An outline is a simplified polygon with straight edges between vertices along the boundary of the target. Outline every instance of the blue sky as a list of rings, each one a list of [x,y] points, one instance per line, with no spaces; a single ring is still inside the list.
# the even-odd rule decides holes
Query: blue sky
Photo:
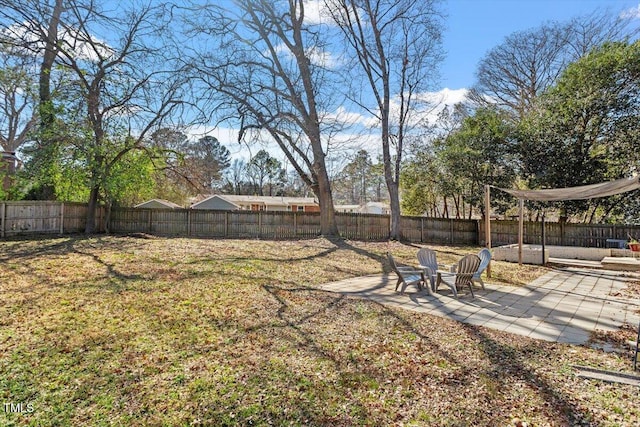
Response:
[[[434,88],[437,92],[433,94],[433,99],[442,103],[427,115],[431,121],[436,120],[437,114],[446,105],[451,105],[464,100],[466,89],[471,87],[476,79],[474,75],[479,61],[489,50],[498,45],[508,36],[515,32],[538,27],[545,22],[554,21],[567,21],[575,17],[589,14],[597,10],[611,9],[616,14],[623,11],[633,11],[640,16],[640,0],[442,0],[441,8],[446,15],[443,46],[447,54],[440,67],[441,80],[439,85]],[[237,130],[219,126],[213,129],[206,127],[201,132],[209,132],[227,146],[234,156],[248,157],[245,147],[233,142],[237,140]],[[359,147],[365,146],[374,157],[380,152],[379,142],[376,134],[366,137],[347,134],[344,139],[353,139]],[[308,0],[307,12],[316,15],[323,0]],[[276,156],[279,150],[273,147],[272,151]]]
[[[441,67],[441,88],[458,89],[470,87],[474,82],[474,74],[479,60],[492,48],[500,44],[504,38],[514,32],[536,27],[547,21],[566,21],[576,16],[588,14],[598,9],[610,9],[615,12],[634,9],[638,11],[640,1],[636,0],[447,0],[443,5],[443,9],[448,15],[445,22],[447,28],[444,34],[444,46],[447,52],[447,56]]]

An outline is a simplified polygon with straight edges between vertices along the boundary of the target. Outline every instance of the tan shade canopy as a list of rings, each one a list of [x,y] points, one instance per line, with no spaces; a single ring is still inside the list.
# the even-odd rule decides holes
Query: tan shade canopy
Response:
[[[510,194],[520,199],[536,201],[552,201],[583,200],[614,195],[635,190],[640,188],[640,176],[636,176],[631,178],[624,178],[612,181],[596,184],[566,188],[535,190],[517,190],[497,188]]]

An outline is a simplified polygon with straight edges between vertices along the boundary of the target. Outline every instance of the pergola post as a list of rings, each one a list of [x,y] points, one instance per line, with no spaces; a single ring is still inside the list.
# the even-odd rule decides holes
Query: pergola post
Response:
[[[486,248],[491,249],[491,234],[490,211],[490,185],[485,185],[485,244]],[[486,270],[487,278],[491,278],[491,262],[490,260]]]
[[[520,198],[519,201],[519,222],[518,245],[518,259],[519,265],[522,265],[523,245],[524,223],[524,199]]]

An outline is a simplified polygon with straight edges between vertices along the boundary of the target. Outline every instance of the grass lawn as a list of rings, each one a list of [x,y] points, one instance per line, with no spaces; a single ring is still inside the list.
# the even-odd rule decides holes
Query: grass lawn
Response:
[[[574,375],[573,364],[630,372],[631,362],[629,353],[609,353],[585,347],[543,342],[316,290],[321,283],[388,270],[383,256],[389,249],[399,261],[413,264],[418,247],[396,243],[331,242],[323,239],[295,241],[217,240],[123,236],[71,237],[0,241],[0,382],[0,425],[66,426],[101,425],[218,425],[382,426],[389,425],[508,426],[518,417],[532,426],[631,426],[640,423],[640,401],[637,387],[583,380]],[[546,272],[545,268],[493,262],[493,282],[521,285]],[[478,248],[436,247],[440,261],[451,262]]]

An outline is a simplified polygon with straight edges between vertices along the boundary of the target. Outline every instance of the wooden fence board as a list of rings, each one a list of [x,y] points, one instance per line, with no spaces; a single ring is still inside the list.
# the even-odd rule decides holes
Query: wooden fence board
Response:
[[[149,209],[150,221],[151,226],[150,233],[165,235],[179,235],[186,236],[188,233],[188,210],[160,209]]]
[[[226,212],[202,210],[195,209],[189,211],[190,217],[190,235],[200,237],[226,237]]]
[[[112,207],[109,228],[110,232],[121,233],[150,232],[149,222],[150,216],[150,210],[144,209],[114,208]]]
[[[321,232],[320,227],[320,213],[296,213],[296,238],[314,238],[319,236]]]
[[[87,205],[80,203],[41,201],[14,201],[10,202],[2,202],[3,209],[0,224],[0,236],[6,236],[24,234],[57,233],[72,233],[84,231],[86,223]],[[104,231],[103,223],[104,219],[104,208],[98,208],[96,215],[96,231]]]
[[[74,233],[85,231],[86,225],[87,205],[79,203],[64,203],[64,218],[63,231],[66,233]]]
[[[29,233],[42,233],[59,232],[61,216],[60,203],[42,202],[37,203],[7,203],[5,210],[5,222],[4,220],[5,232],[6,235]]]

